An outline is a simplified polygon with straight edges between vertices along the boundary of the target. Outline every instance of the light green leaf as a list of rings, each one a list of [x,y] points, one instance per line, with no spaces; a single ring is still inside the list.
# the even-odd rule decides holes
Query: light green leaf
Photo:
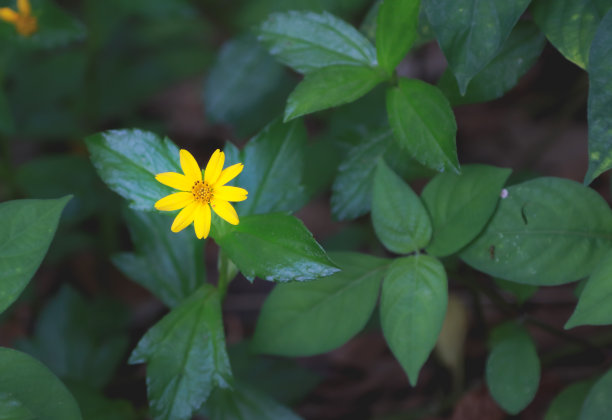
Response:
[[[513,1],[499,0],[480,1],[476,0],[423,0],[423,5],[436,37],[457,80],[460,92],[464,94],[471,79],[485,67],[495,57],[510,34],[512,29],[529,4],[531,0],[517,0]]]
[[[612,10],[610,10],[602,20],[593,40],[590,51],[591,53],[588,65],[589,81],[588,114],[589,142],[589,166],[584,182],[588,184],[605,171],[612,168]]]
[[[0,393],[0,420],[36,420],[36,416],[26,407],[19,401],[14,398],[11,394],[5,393]]]
[[[376,47],[378,62],[389,74],[391,74],[413,45],[417,37],[417,29],[419,20],[420,0],[384,0],[379,6],[376,25]]]
[[[533,0],[531,11],[534,19],[551,43],[568,59],[585,70],[589,61],[589,49],[598,25],[605,14],[612,6],[609,0]]]
[[[436,259],[426,255],[417,255],[398,259],[393,262],[386,273],[382,289],[380,312],[383,333],[391,350],[407,374],[411,384],[415,386],[417,382],[419,372],[434,347],[443,324],[447,306],[448,296],[446,276],[443,265]]]
[[[427,246],[431,238],[432,229],[430,220],[426,210],[419,198],[405,182],[389,168],[383,160],[379,160],[374,176],[374,182],[372,196],[372,222],[377,235],[386,248],[395,253],[406,254],[417,251]]]
[[[328,276],[339,270],[329,259],[322,248],[315,240],[300,220],[290,215],[279,213],[272,213],[263,215],[254,215],[242,217],[239,224],[235,226],[226,225],[225,229],[213,229],[213,235],[217,243],[227,255],[236,265],[245,277],[251,280],[256,276],[266,280],[282,282],[295,280],[302,281]]]
[[[579,420],[597,420],[607,418],[612,410],[612,401],[609,397],[612,392],[612,369],[609,370],[592,386],[585,399],[580,412]]]
[[[55,376],[41,363],[35,359],[23,353],[7,348],[0,348],[0,389],[0,395],[10,395],[12,399],[19,402],[22,407],[33,414],[33,418],[49,420],[78,420],[82,418],[77,404],[73,397],[59,379]]]
[[[130,357],[129,363],[147,363],[147,389],[152,415],[155,419],[174,420],[187,420],[204,403],[215,387],[228,388],[232,380],[232,376],[225,345],[220,302],[217,290],[212,285],[206,284],[175,308],[144,335]]]
[[[589,275],[612,246],[612,214],[606,202],[596,192],[576,182],[564,179],[544,177],[525,182],[507,188],[507,197],[501,200],[496,212],[482,234],[461,254],[461,258],[471,266],[490,275],[517,282],[535,285],[553,285],[571,282]]]
[[[355,65],[334,65],[315,70],[307,74],[304,79],[289,96],[285,110],[284,121],[289,121],[300,116],[333,107],[352,102],[369,92],[386,77],[382,72],[375,68]]]
[[[257,352],[295,357],[315,355],[335,349],[349,340],[362,329],[370,317],[378,299],[378,292],[388,261],[362,254],[352,253],[337,253],[330,255],[342,270],[328,277],[303,283],[291,283],[277,285],[265,302],[259,317],[252,345]]]
[[[461,175],[450,173],[439,174],[430,181],[423,190],[422,199],[429,213],[433,227],[433,235],[431,243],[427,246],[427,252],[432,255],[442,257],[455,253],[465,246],[480,233],[494,212],[500,197],[503,186],[510,175],[511,170],[484,165],[467,165],[462,167]]]
[[[398,86],[387,91],[387,111],[390,125],[396,140],[418,161],[426,166],[441,172],[447,169],[459,172],[459,166],[456,149],[455,139],[457,128],[453,112],[448,101],[438,88],[418,80],[401,78]]]
[[[593,380],[587,380],[574,383],[563,389],[555,398],[550,405],[546,414],[544,420],[575,420],[579,419],[581,408],[582,410],[583,403],[593,384]]]
[[[194,292],[198,286],[205,281],[205,272],[202,258],[205,241],[198,240],[190,228],[175,234],[170,229],[170,221],[167,216],[150,212],[126,211],[125,216],[135,249],[133,253],[126,252],[112,255],[112,263],[129,278],[144,287],[156,296],[169,307],[174,307]]]
[[[29,282],[41,263],[47,251],[55,233],[62,211],[71,197],[67,196],[59,199],[39,200],[16,200],[0,203],[0,256],[0,277],[2,281],[0,288],[0,313],[15,301]]]
[[[514,415],[524,409],[533,399],[537,391],[540,379],[540,362],[535,345],[527,332],[522,327],[514,326],[514,328],[507,328],[503,335],[497,338],[487,359],[486,368],[486,381],[491,395],[500,406],[507,412]],[[508,325],[503,325],[497,328],[503,328]]]
[[[358,31],[354,27],[326,12],[319,14],[308,12],[291,11],[286,13],[276,13],[271,15],[259,27],[259,39],[279,61],[302,73],[306,73],[324,67],[341,65],[376,66],[376,51],[373,45]]]

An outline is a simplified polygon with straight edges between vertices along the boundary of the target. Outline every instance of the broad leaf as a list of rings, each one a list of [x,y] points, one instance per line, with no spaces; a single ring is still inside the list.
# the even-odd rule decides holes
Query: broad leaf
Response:
[[[612,401],[609,397],[612,392],[612,370],[608,370],[591,388],[587,395],[580,412],[579,420],[595,420],[607,418],[612,410]]]
[[[391,350],[400,363],[407,375],[412,385],[416,385],[419,372],[435,345],[443,324],[447,307],[448,296],[446,276],[443,265],[435,258],[425,255],[416,255],[395,260],[388,269],[383,282],[380,311],[383,334]]]
[[[559,393],[552,402],[549,407],[544,420],[575,420],[579,419],[580,414],[584,401],[590,390],[594,381],[588,380],[574,383],[568,386]]]
[[[589,167],[585,179],[585,184],[588,184],[605,171],[612,168],[612,9],[606,15],[601,22],[591,45],[591,53],[588,66],[589,78],[588,115],[589,141]]]
[[[0,420],[36,420],[36,416],[26,407],[18,400],[14,398],[11,394],[5,393],[0,393]]]
[[[302,281],[331,275],[338,270],[299,219],[283,213],[270,213],[272,214],[245,216],[241,218],[238,226],[222,228],[213,230],[215,240],[222,249],[248,279],[253,280],[256,276],[263,279],[282,282],[295,280]]]
[[[78,420],[82,418],[79,408],[73,397],[59,379],[55,376],[41,363],[35,359],[23,353],[7,348],[0,348],[0,370],[2,374],[0,378],[0,395],[9,395],[11,400],[18,402],[22,408],[21,413],[27,410],[36,418],[52,420]]]
[[[338,253],[330,255],[342,270],[326,278],[300,283],[291,283],[277,285],[265,302],[259,317],[252,344],[256,352],[289,356],[308,356],[333,350],[348,341],[362,329],[370,317],[378,299],[378,292],[388,261],[362,254],[352,253]]]
[[[423,5],[436,37],[457,80],[460,92],[464,94],[471,79],[485,67],[495,57],[510,34],[512,29],[529,4],[531,0],[517,0],[513,1],[499,0],[480,1],[476,0],[423,0]]]
[[[330,66],[341,65],[376,66],[376,51],[372,44],[358,31],[350,25],[328,13],[317,14],[310,12],[303,12],[291,11],[286,13],[278,13],[270,15],[259,27],[259,40],[268,47],[270,53],[278,58],[283,63],[302,73],[307,73],[316,69]]]
[[[418,161],[426,166],[441,172],[447,169],[458,172],[459,168],[455,140],[457,128],[453,112],[448,101],[437,87],[418,80],[401,78],[397,87],[388,90],[386,104],[389,121],[396,140]]]
[[[112,263],[129,278],[144,287],[156,296],[169,307],[174,307],[194,292],[198,286],[205,281],[205,272],[203,264],[203,247],[205,242],[198,240],[191,229],[186,229],[178,233],[173,233],[169,228],[169,220],[167,216],[149,212],[142,212],[127,210],[124,215],[134,244],[135,252],[128,252],[112,255]]]
[[[284,121],[288,121],[306,114],[352,102],[369,92],[387,76],[376,68],[352,65],[334,65],[315,70],[307,74],[304,79],[288,97],[284,115]]]
[[[385,164],[384,160],[379,160],[374,176],[374,181],[372,197],[372,222],[377,235],[386,248],[395,253],[406,254],[417,251],[427,246],[431,238],[432,228],[429,216],[420,199],[406,183]]]
[[[376,47],[378,62],[390,75],[410,49],[417,38],[417,30],[419,18],[420,0],[385,0],[379,5],[376,26]]]
[[[15,301],[29,282],[41,263],[48,249],[57,227],[60,216],[70,197],[66,196],[58,199],[40,200],[18,200],[8,201],[0,204],[0,257],[0,277],[2,281],[0,288],[0,313]]]
[[[144,335],[130,357],[129,363],[147,363],[147,389],[152,415],[155,419],[180,420],[190,419],[192,415],[206,400],[215,387],[228,388],[232,380],[228,357],[226,352],[219,297],[215,287],[206,284],[194,294],[175,308]]]
[[[507,197],[501,200],[496,212],[482,234],[461,254],[461,258],[471,266],[490,275],[517,282],[535,285],[553,285],[571,282],[589,275],[612,246],[612,214],[606,202],[594,191],[571,180],[543,177],[507,188]]]
[[[480,233],[494,212],[500,197],[503,186],[512,170],[483,165],[468,165],[463,167],[460,175],[449,173],[439,174],[430,181],[423,190],[422,199],[429,213],[433,227],[433,235],[431,243],[427,247],[427,253],[441,257],[455,253],[466,245]]]

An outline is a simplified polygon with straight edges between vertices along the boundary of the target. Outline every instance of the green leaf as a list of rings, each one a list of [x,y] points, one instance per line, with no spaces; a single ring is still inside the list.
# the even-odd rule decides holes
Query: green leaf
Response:
[[[589,61],[589,49],[598,25],[605,14],[612,6],[608,0],[533,0],[531,11],[534,19],[551,43],[568,59],[585,70]]]
[[[179,161],[179,149],[167,137],[163,140],[153,133],[132,129],[134,130],[113,130],[100,133],[87,137],[85,141],[90,153],[92,161],[100,177],[111,189],[129,201],[130,207],[136,210],[153,211],[155,202],[167,195],[171,194],[174,190],[160,183],[155,179],[155,175],[164,172],[175,172],[182,173]]]
[[[419,371],[434,347],[443,324],[447,306],[448,297],[446,276],[443,265],[435,258],[425,255],[416,255],[395,260],[388,269],[383,282],[381,299],[380,314],[383,333],[392,352],[399,361],[413,386],[417,383]]]
[[[17,347],[41,361],[63,380],[75,381],[96,388],[101,388],[108,384],[125,354],[128,344],[128,337],[126,332],[128,317],[127,310],[118,302],[103,297],[92,301],[86,300],[66,285],[41,311],[32,337],[17,342]]]
[[[612,408],[612,401],[609,397],[612,392],[612,369],[609,370],[593,385],[585,399],[580,412],[579,420],[596,420],[608,418]]]
[[[376,25],[376,48],[378,63],[390,74],[391,74],[413,45],[417,37],[417,31],[419,19],[420,0],[384,0],[379,6]]]
[[[288,98],[283,121],[289,121],[300,116],[355,101],[370,91],[386,77],[382,72],[375,68],[353,65],[334,65],[315,70],[307,74],[304,79],[295,89]]]
[[[397,87],[388,90],[386,104],[389,121],[396,140],[418,161],[426,166],[441,172],[447,169],[459,172],[459,166],[456,149],[455,139],[457,128],[453,112],[448,101],[439,89],[422,81],[401,78]]]
[[[491,395],[500,406],[507,412],[514,415],[524,409],[533,399],[537,391],[540,379],[540,362],[535,345],[527,331],[517,325],[506,329],[494,342],[486,364],[486,381]],[[494,337],[501,327],[507,327],[506,323],[493,332]]]
[[[594,270],[580,294],[577,306],[571,317],[567,322],[565,326],[566,329],[581,325],[605,325],[612,324],[612,309],[609,304],[612,293],[612,285],[610,281],[612,274],[612,254],[608,254]]]
[[[373,45],[358,31],[354,27],[326,12],[319,14],[308,12],[291,11],[286,13],[278,13],[270,15],[267,20],[259,26],[259,39],[278,60],[301,73],[306,73],[324,67],[342,65],[369,66],[376,67],[376,51]]]
[[[383,160],[379,160],[374,176],[374,180],[372,196],[372,222],[377,235],[386,248],[395,253],[405,254],[417,251],[427,246],[431,238],[432,230],[431,223],[426,210],[418,196],[413,191],[402,179],[389,168]]]
[[[580,413],[583,403],[593,384],[593,380],[587,380],[574,383],[568,386],[555,397],[549,407],[544,420],[575,420],[579,419]]]
[[[8,134],[13,132],[14,128],[13,118],[10,105],[3,89],[0,88],[0,133]]]
[[[255,351],[263,353],[290,356],[308,356],[327,352],[340,346],[349,340],[364,327],[371,315],[378,299],[379,285],[389,261],[357,253],[338,253],[330,255],[342,270],[326,278],[303,283],[280,284],[276,286],[263,305],[258,321],[252,344]]]
[[[0,254],[0,276],[2,283],[0,289],[0,313],[15,301],[29,282],[41,263],[47,251],[55,233],[59,220],[62,211],[71,197],[67,196],[59,199],[39,200],[16,200],[0,203]]]
[[[110,399],[106,397],[98,390],[90,388],[79,383],[70,383],[68,386],[74,397],[77,401],[80,407],[84,419],[89,420],[136,420],[142,418],[136,414],[134,407],[130,402],[126,400]]]
[[[14,398],[11,394],[5,393],[0,393],[0,420],[36,420],[36,416],[26,407],[18,400]]]
[[[471,81],[464,96],[460,94],[457,82],[450,68],[446,70],[438,82],[438,86],[453,105],[458,105],[490,101],[501,97],[516,85],[518,81],[533,65],[539,57],[545,45],[545,38],[536,25],[529,21],[524,21],[517,24],[495,58],[480,71]]]
[[[495,278],[494,281],[498,287],[514,295],[516,298],[519,304],[521,304],[525,302],[536,293],[540,287],[531,285],[518,283],[501,279]]]
[[[422,199],[429,213],[433,227],[433,235],[431,243],[427,246],[427,252],[432,255],[442,257],[455,253],[465,246],[480,233],[494,212],[504,185],[512,170],[483,165],[464,165],[460,175],[449,173],[439,174],[430,181],[423,190]]]
[[[589,167],[585,179],[585,184],[588,184],[605,171],[612,168],[612,9],[604,17],[596,33],[591,46],[591,53],[588,66],[589,80],[588,114],[589,142]]]
[[[49,420],[81,420],[81,415],[78,405],[61,381],[48,370],[45,366],[35,359],[23,353],[7,348],[0,348],[0,370],[2,374],[0,378],[0,395],[10,395],[12,399],[18,401],[22,406],[33,414],[33,418]]]
[[[476,269],[500,278],[521,283],[536,285],[554,285],[572,282],[589,275],[612,246],[612,215],[607,203],[594,191],[573,181],[545,176],[507,188],[507,197],[501,200],[496,212],[482,234],[460,255],[463,260]]]
[[[213,230],[215,241],[236,265],[245,277],[251,280],[256,276],[266,280],[282,282],[295,280],[302,281],[328,276],[340,270],[329,259],[322,248],[314,239],[312,235],[299,219],[283,213],[270,213],[272,214],[246,216],[241,218],[239,225],[232,227],[227,227],[225,231],[218,229]]]
[[[232,380],[232,376],[226,349],[222,322],[221,307],[217,290],[211,285],[205,284],[189,298],[184,301],[149,330],[140,341],[130,357],[129,363],[147,363],[147,386],[152,415],[155,419],[180,420],[189,419],[192,415],[206,400],[215,387],[229,388]]]
[[[481,1],[477,0],[423,0],[423,5],[436,37],[457,80],[460,92],[464,94],[471,79],[485,67],[495,57],[510,34],[512,29],[529,4],[531,0],[518,0],[514,1],[500,0]]]
[[[189,228],[177,233],[170,232],[168,216],[149,212],[126,211],[125,216],[135,249],[133,253],[126,252],[112,255],[112,263],[129,278],[144,287],[156,296],[169,307],[173,307],[177,305],[194,292],[205,280],[205,272],[202,258],[205,241],[198,240]]]

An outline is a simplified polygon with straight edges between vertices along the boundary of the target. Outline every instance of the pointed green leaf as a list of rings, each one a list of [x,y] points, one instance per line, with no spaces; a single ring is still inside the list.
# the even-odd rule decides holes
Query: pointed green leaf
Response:
[[[388,269],[383,282],[380,311],[383,334],[391,350],[402,366],[413,386],[417,383],[419,371],[434,347],[443,324],[447,306],[448,297],[446,276],[443,265],[435,258],[425,255],[416,255],[395,260]]]
[[[384,0],[379,6],[376,24],[376,48],[378,63],[390,74],[391,74],[413,45],[417,37],[417,29],[419,20],[420,0]]]
[[[0,288],[0,313],[15,301],[29,282],[41,263],[47,251],[55,233],[62,211],[71,197],[67,196],[59,199],[37,200],[16,200],[0,203],[0,256],[0,277],[2,281]]]
[[[607,418],[612,410],[612,401],[609,397],[612,392],[612,369],[609,370],[592,386],[585,399],[580,412],[579,420],[597,420]]]
[[[423,190],[422,199],[429,213],[433,227],[433,235],[431,243],[427,247],[427,252],[435,256],[441,257],[456,253],[478,235],[493,214],[498,203],[503,186],[512,170],[483,165],[464,165],[460,175],[449,173],[439,174],[430,181]]]
[[[406,254],[417,251],[427,246],[431,238],[432,230],[430,219],[420,199],[404,181],[388,167],[383,160],[379,160],[374,176],[374,182],[372,196],[372,222],[377,235],[386,248],[395,253]]]
[[[401,78],[397,87],[388,90],[386,104],[389,121],[396,140],[418,161],[426,166],[441,172],[447,169],[458,172],[459,168],[455,140],[457,128],[453,112],[448,101],[438,88],[418,80]]]
[[[549,407],[544,420],[575,420],[579,419],[580,413],[585,399],[593,385],[593,380],[587,380],[574,383],[563,389],[553,400]]]
[[[220,303],[217,290],[211,285],[205,284],[190,297],[175,308],[145,334],[130,357],[129,363],[147,363],[147,388],[152,415],[155,419],[172,420],[187,420],[204,403],[215,387],[228,388],[232,380],[232,375],[226,350]]]
[[[490,275],[515,282],[537,285],[553,285],[571,282],[589,275],[612,246],[612,214],[606,202],[594,191],[576,182],[560,178],[544,177],[508,187],[506,197],[501,200],[493,217],[481,235],[461,253],[461,258],[471,266]]]

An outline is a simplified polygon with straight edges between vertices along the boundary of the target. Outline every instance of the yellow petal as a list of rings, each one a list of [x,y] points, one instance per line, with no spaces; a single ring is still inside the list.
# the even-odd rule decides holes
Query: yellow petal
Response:
[[[2,7],[4,8],[0,8],[0,20],[11,23],[15,23],[18,19],[19,17],[18,13],[11,9],[7,7]]]
[[[161,173],[155,176],[155,179],[159,182],[172,188],[183,191],[191,191],[193,184],[186,176],[178,173],[172,172],[164,172],[166,173]]]
[[[218,149],[213,153],[205,169],[204,176],[204,180],[210,185],[214,185],[218,179],[221,173],[224,163],[225,156],[223,152]]]
[[[229,223],[235,225],[239,224],[239,219],[237,214],[235,210],[231,204],[226,201],[215,199],[212,200],[211,205],[216,214]]]
[[[31,14],[31,8],[29,0],[18,0],[17,3],[17,7],[21,15],[28,16]]]
[[[180,163],[183,171],[185,175],[192,183],[198,180],[202,180],[202,176],[200,167],[191,153],[184,149],[180,149]]]
[[[239,163],[228,167],[222,171],[216,183],[216,185],[220,186],[224,185],[228,182],[235,178],[237,175],[241,173],[244,167],[243,163]]]
[[[237,202],[246,200],[248,192],[242,188],[230,186],[222,186],[214,188],[214,197],[219,200]]]
[[[200,204],[194,201],[182,210],[175,218],[171,227],[172,232],[178,232],[182,230],[194,221],[195,213]]]
[[[196,235],[199,239],[207,238],[210,230],[211,222],[211,211],[209,205],[205,204],[200,206],[196,211],[194,221],[194,228]]]
[[[166,211],[172,211],[180,209],[185,207],[194,202],[194,198],[192,194],[187,192],[179,192],[167,196],[157,201],[154,206],[157,210]]]

